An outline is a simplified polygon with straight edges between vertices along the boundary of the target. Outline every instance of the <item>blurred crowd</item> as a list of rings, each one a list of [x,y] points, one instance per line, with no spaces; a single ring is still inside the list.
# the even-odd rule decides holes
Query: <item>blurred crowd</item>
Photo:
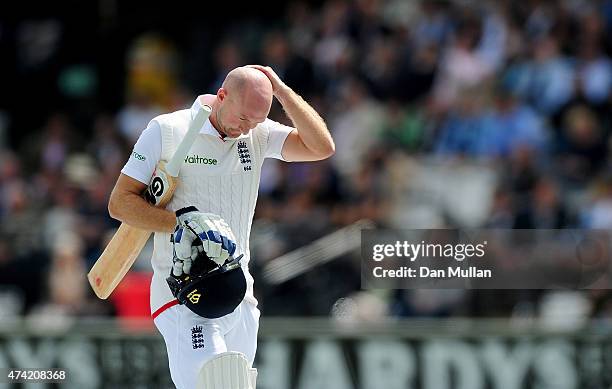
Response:
[[[612,228],[612,137],[612,0],[459,1],[333,0],[314,6],[302,0],[286,4],[281,18],[272,23],[256,19],[228,26],[211,49],[211,61],[197,64],[208,77],[206,90],[193,90],[182,70],[189,48],[161,34],[147,33],[134,38],[126,52],[125,103],[115,112],[92,109],[85,96],[96,84],[87,68],[71,69],[58,85],[78,103],[69,110],[50,113],[42,128],[11,128],[11,112],[4,109],[0,127],[0,310],[7,314],[74,316],[147,314],[129,299],[146,300],[146,293],[125,293],[105,303],[96,300],[84,277],[118,224],[107,215],[108,195],[140,132],[156,114],[187,107],[198,93],[215,93],[228,70],[247,63],[267,64],[318,110],[328,125],[337,145],[336,156],[324,162],[297,164],[266,160],[252,235],[252,266],[263,315],[332,315],[370,321],[378,317],[533,316],[561,309],[587,317],[606,317],[612,313],[611,297],[606,290],[556,293],[542,290],[475,291],[435,290],[360,291],[360,256],[354,250],[279,285],[266,282],[261,276],[269,260],[364,218],[388,228]],[[142,269],[129,280],[137,291],[146,288],[148,270]],[[2,143],[2,130],[23,132],[19,144]],[[280,106],[275,102],[270,118],[289,124]]]

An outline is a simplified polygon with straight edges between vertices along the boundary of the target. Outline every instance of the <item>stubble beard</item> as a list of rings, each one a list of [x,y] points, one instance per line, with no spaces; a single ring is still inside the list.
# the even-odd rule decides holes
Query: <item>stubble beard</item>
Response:
[[[222,123],[219,117],[219,111],[221,110],[216,110],[215,118],[218,126],[219,127],[218,132],[220,132],[222,137],[229,137],[227,130],[223,124]]]

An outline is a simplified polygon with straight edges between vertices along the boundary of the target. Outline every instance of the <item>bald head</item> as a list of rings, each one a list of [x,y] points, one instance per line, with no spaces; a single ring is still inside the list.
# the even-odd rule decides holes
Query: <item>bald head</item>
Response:
[[[217,102],[213,107],[213,117],[211,121],[219,131],[231,137],[246,133],[257,125],[265,120],[270,111],[273,97],[273,89],[272,84],[265,73],[257,69],[248,67],[239,67],[229,72],[217,94]]]
[[[260,98],[271,103],[273,94],[272,84],[266,75],[262,72],[256,69],[247,67],[238,67],[228,73],[222,85],[222,88],[226,89],[230,95],[234,92],[242,96],[253,98]]]

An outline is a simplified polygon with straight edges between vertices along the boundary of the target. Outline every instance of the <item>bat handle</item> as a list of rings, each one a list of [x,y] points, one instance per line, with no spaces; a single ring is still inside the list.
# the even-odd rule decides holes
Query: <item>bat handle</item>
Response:
[[[188,130],[183,139],[178,146],[173,156],[166,166],[166,170],[169,175],[173,177],[177,177],[181,166],[195,139],[200,130],[210,115],[212,110],[210,106],[202,104],[198,99],[200,106],[194,117],[192,117]]]

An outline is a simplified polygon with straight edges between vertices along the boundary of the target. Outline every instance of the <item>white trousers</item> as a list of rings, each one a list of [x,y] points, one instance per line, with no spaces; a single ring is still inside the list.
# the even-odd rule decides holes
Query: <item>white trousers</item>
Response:
[[[195,314],[183,305],[176,305],[167,309],[153,320],[164,339],[167,349],[171,377],[177,389],[195,389],[197,377],[202,365],[214,356],[227,351],[235,351],[243,353],[252,367],[255,356],[260,313],[259,309],[253,304],[243,301],[232,313],[217,319],[205,319]]]

